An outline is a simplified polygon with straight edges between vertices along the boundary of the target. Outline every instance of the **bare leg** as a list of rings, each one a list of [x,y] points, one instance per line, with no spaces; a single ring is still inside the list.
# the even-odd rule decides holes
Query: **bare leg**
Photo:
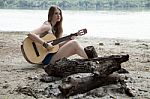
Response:
[[[66,58],[75,54],[77,54],[82,57],[86,59],[88,58],[88,57],[85,52],[83,47],[80,45],[79,44],[76,40],[72,40],[70,41],[69,41],[62,46],[60,48],[56,54],[52,57],[51,62],[52,64],[56,61],[62,58],[66,57]]]

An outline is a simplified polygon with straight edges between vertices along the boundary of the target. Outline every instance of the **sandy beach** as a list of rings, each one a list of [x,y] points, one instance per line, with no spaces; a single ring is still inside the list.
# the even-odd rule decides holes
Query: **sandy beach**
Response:
[[[45,72],[40,66],[28,63],[24,58],[21,52],[20,46],[25,38],[27,33],[23,32],[0,32],[0,99],[35,99],[35,97],[23,94],[16,91],[18,87],[31,86],[35,89],[39,91],[41,91],[49,85],[52,84],[58,86],[56,85],[60,82],[56,82],[48,83],[40,82],[38,78],[43,74],[45,74]],[[129,56],[129,61],[123,63],[122,66],[124,68],[130,73],[126,74],[122,74],[120,75],[128,77],[127,84],[133,92],[135,96],[135,99],[150,99],[150,40],[134,39],[105,38],[83,37],[78,37],[77,40],[85,47],[91,45],[95,47],[97,52],[100,57],[112,55],[128,54]],[[113,96],[113,99],[124,99],[132,98],[123,94],[117,93],[113,94],[112,92],[112,94],[108,94],[103,96],[102,98],[102,95],[96,95],[94,96],[86,94],[82,94],[69,97],[72,98],[76,98],[80,99],[84,98],[88,99],[95,98],[109,99]],[[39,99],[47,99],[47,97],[43,95],[39,95]],[[98,88],[98,94],[102,93],[101,92],[101,88]],[[74,56],[70,58],[78,58],[78,56]]]

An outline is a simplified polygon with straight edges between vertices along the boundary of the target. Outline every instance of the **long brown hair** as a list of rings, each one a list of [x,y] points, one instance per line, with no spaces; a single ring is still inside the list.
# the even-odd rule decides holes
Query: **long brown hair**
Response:
[[[56,23],[54,27],[55,31],[54,35],[57,37],[55,38],[57,38],[61,37],[63,32],[62,23],[63,20],[62,13],[61,9],[57,6],[52,6],[49,8],[48,17],[48,22],[50,23],[54,14],[55,10],[58,9],[60,10],[60,14],[61,18],[59,22]]]

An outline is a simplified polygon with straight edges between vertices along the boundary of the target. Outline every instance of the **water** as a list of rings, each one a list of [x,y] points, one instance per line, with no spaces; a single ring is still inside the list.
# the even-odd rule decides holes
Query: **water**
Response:
[[[134,12],[108,11],[63,11],[64,22],[63,20],[63,22],[64,34],[68,34],[77,32],[78,30],[83,28],[87,28],[88,32],[85,36],[93,36],[105,38],[127,38],[146,39],[150,39],[150,31],[149,26],[150,28],[150,12],[145,11],[141,12]],[[47,21],[47,15],[48,11],[46,10],[11,10],[0,9],[0,30],[3,31],[30,31],[37,28],[42,25],[42,24],[46,19]]]

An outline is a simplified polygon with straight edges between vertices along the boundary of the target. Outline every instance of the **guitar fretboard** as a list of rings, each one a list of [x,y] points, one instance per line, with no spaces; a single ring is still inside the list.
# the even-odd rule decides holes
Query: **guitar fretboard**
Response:
[[[52,44],[53,46],[59,44],[61,42],[68,40],[73,36],[77,36],[77,33],[75,33],[64,37],[53,40]],[[51,41],[50,40],[50,42],[51,42]]]

